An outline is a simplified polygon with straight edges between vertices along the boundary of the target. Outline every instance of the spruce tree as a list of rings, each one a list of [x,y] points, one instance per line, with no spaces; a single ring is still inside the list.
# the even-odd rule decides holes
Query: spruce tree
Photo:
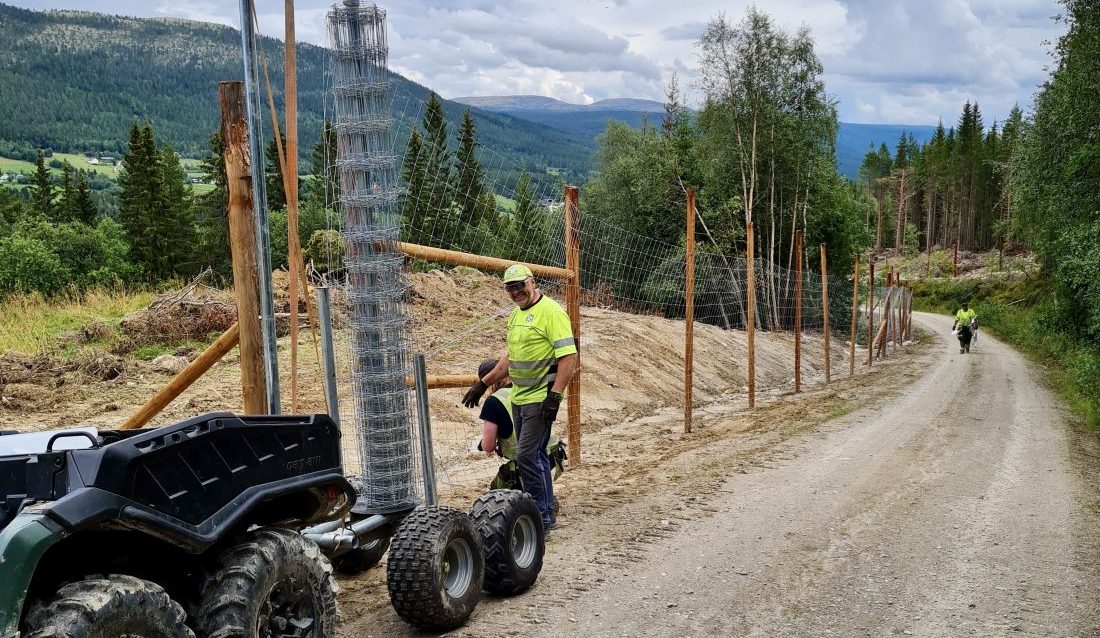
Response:
[[[459,206],[460,222],[475,229],[479,228],[483,222],[492,223],[494,210],[486,208],[483,196],[485,190],[481,167],[476,155],[476,149],[479,145],[477,140],[475,126],[469,108],[464,113],[463,120],[459,133],[459,147],[456,159],[456,196]],[[476,246],[467,246],[468,250]]]
[[[427,199],[424,153],[422,139],[418,130],[414,128],[410,135],[403,162],[402,177],[406,185],[401,206],[403,217],[403,236],[409,241],[415,243],[423,243],[425,236],[425,221],[427,213]]]
[[[194,208],[196,221],[197,243],[196,253],[201,257],[200,267],[210,266],[217,274],[227,279],[231,277],[231,256],[229,238],[227,201],[228,197],[223,145],[220,131],[215,131],[208,139],[208,150],[201,162],[204,182],[215,186],[212,190],[195,198]]]
[[[194,228],[191,193],[185,182],[186,174],[179,161],[179,157],[171,147],[165,146],[160,150],[161,214],[155,219],[157,242],[163,248],[158,256],[157,274],[161,279],[179,275],[188,275],[195,271],[196,257],[194,250]]]
[[[94,226],[99,213],[98,208],[92,196],[89,186],[86,173],[80,170],[77,177],[72,206],[72,215],[73,220],[81,222],[90,226]]]
[[[75,186],[73,168],[68,161],[63,161],[62,168],[60,190],[60,199],[54,207],[55,222],[59,223],[66,223],[75,219]]]
[[[43,152],[40,149],[37,153],[35,162],[36,168],[30,188],[30,192],[33,212],[48,220],[54,220],[54,187],[49,170],[46,166]]]
[[[286,207],[287,201],[283,178],[283,170],[279,158],[278,148],[276,140],[272,139],[268,145],[265,154],[265,182],[267,203],[269,210],[278,210]],[[284,150],[285,148],[285,136],[281,135]]]
[[[337,150],[335,131],[330,120],[325,120],[323,127],[321,138],[313,148],[311,155],[311,175],[307,194],[310,199],[334,208],[340,196],[339,180],[335,166]]]
[[[433,92],[426,106],[423,124],[426,134],[423,148],[425,184],[425,211],[423,225],[425,229],[439,228],[440,237],[428,236],[428,240],[437,241],[447,245],[452,241],[454,230],[450,221],[452,217],[451,170],[450,153],[447,146],[447,123],[440,98]]]

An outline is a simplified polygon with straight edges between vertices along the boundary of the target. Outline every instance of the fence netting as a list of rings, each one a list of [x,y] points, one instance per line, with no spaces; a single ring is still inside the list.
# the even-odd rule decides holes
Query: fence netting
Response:
[[[563,181],[551,172],[533,173],[493,149],[481,146],[464,162],[455,144],[432,146],[432,132],[424,128],[431,106],[416,96],[393,89],[387,101],[395,128],[392,151],[399,175],[400,240],[412,244],[564,268],[566,260]],[[585,216],[582,193],[580,212],[580,250],[582,386],[582,433],[601,426],[592,416],[607,406],[584,393],[585,384],[616,384],[591,362],[615,355],[617,335],[602,332],[614,320],[638,330],[635,340],[677,337],[682,371],[683,321],[686,309],[686,247],[682,238],[643,236],[594,216]],[[499,283],[499,274],[407,259],[406,338],[411,352],[426,355],[429,374],[474,374],[480,361],[504,353],[506,321],[513,305]],[[696,248],[694,315],[699,330],[726,331],[730,352],[696,352],[695,359],[729,357],[730,394],[744,396],[744,331],[747,320],[748,265],[744,255],[722,254],[702,240]],[[459,406],[464,389],[431,390],[432,441],[441,498],[459,506],[487,486],[503,460],[474,450],[482,428],[476,411]],[[756,286],[756,327],[759,334],[777,334],[794,343],[796,271],[757,257],[753,264]],[[822,380],[824,363],[818,354],[825,324],[821,274],[808,268],[802,273],[801,328],[803,335],[802,384],[807,387]],[[832,375],[847,375],[852,296],[852,272],[827,275]],[[793,384],[793,359],[782,373],[758,374],[756,390],[766,393],[789,391]],[[867,335],[867,284],[861,280],[856,332],[858,366],[865,358]],[[564,281],[539,277],[541,290],[564,305]],[[874,329],[881,325],[887,289],[874,288]],[[642,350],[619,358],[618,367],[649,367]],[[585,459],[602,454],[600,437],[584,442]],[[677,385],[682,399],[682,374],[665,374],[664,383]],[[338,216],[332,216],[332,226],[348,235]],[[564,408],[555,430],[564,437]],[[349,450],[348,465],[359,463],[355,450]],[[685,210],[669,210],[667,214],[684,218]],[[338,287],[347,280],[334,275],[331,279]],[[637,435],[646,436],[643,423]]]

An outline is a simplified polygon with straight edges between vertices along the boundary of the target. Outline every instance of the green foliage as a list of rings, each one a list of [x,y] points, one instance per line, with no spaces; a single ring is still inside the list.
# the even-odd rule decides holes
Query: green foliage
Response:
[[[1092,104],[1100,89],[1100,4],[1083,0],[1064,0],[1068,30],[1056,46],[1057,65],[1050,79],[1036,96],[1033,121],[1026,126],[1011,168],[1011,193],[1014,201],[1013,234],[1032,243],[1042,263],[1058,286],[1059,298],[1076,320],[1068,327],[1071,333],[1100,344],[1100,176],[1096,140],[1100,134],[1100,112]]]
[[[312,150],[311,157],[311,176],[307,185],[307,198],[321,203],[325,205],[339,200],[340,193],[339,180],[335,164],[337,153],[336,134],[331,121],[325,119],[321,137]]]
[[[152,128],[147,121],[144,126],[132,125],[129,144],[122,160],[122,169],[119,181],[121,190],[119,220],[126,232],[131,246],[131,257],[154,281],[194,273],[196,262],[194,247],[195,232],[190,191],[183,185],[186,175],[175,152],[168,146],[158,150]]]
[[[316,230],[310,236],[303,250],[303,255],[306,262],[311,263],[316,270],[323,273],[342,269],[346,246],[342,236],[337,230]]]
[[[55,193],[49,170],[45,167],[44,154],[39,150],[35,161],[36,169],[32,179],[32,184],[30,188],[32,205],[35,213],[46,219],[52,219]]]
[[[228,26],[190,21],[127,18],[83,12],[35,12],[0,4],[0,22],[3,26],[0,56],[5,62],[0,78],[0,96],[16,96],[20,99],[0,99],[0,156],[19,157],[3,150],[23,151],[27,146],[119,156],[126,148],[126,136],[135,115],[149,121],[161,137],[185,156],[198,157],[207,147],[207,132],[218,127],[217,83],[241,75],[240,32]],[[580,181],[588,172],[592,149],[591,139],[495,113],[478,112],[473,115],[482,141],[508,159],[501,177],[513,185],[523,164],[540,174],[548,167],[565,168],[571,180]],[[325,48],[300,42],[297,52],[301,166],[321,135],[331,81]],[[389,74],[397,96],[407,105],[395,110],[396,147],[402,149],[419,113],[416,102],[428,102],[430,90],[396,74]],[[272,86],[282,87],[283,43],[273,38],[261,38],[259,46],[270,65]],[[452,102],[444,103],[447,118],[456,129],[464,106]],[[276,108],[283,109],[283,96],[276,87]]]
[[[0,238],[0,294],[40,292],[47,294],[57,293],[68,285],[70,274],[58,256],[41,240],[18,233]]]

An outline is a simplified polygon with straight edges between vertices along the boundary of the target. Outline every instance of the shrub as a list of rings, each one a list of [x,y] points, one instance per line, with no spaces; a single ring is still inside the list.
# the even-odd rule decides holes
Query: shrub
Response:
[[[33,237],[27,237],[19,232],[0,239],[0,294],[40,292],[47,294],[56,293],[68,285],[71,275],[57,255],[42,241]]]

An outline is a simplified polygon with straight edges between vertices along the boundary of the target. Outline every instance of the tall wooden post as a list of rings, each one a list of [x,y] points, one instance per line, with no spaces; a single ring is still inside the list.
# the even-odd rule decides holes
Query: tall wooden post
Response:
[[[267,414],[267,394],[260,318],[258,273],[251,175],[251,164],[244,107],[244,87],[241,81],[219,83],[219,95],[222,118],[222,135],[227,183],[229,229],[234,287],[240,330],[240,362],[244,414]]]
[[[795,288],[794,292],[795,300],[794,345],[794,390],[797,394],[801,389],[801,332],[802,288],[802,264],[803,230],[797,230],[795,234]]]
[[[855,355],[858,312],[858,294],[860,263],[860,256],[857,254],[855,258],[853,280],[853,291],[851,315],[850,330],[849,362],[850,366],[850,376],[854,376],[855,364]]]
[[[293,413],[298,413],[298,330],[299,272],[303,265],[298,226],[298,151],[296,61],[295,17],[293,0],[285,0],[285,48],[284,52],[286,127],[286,149],[283,176],[287,207],[288,233],[289,306],[290,318],[291,370],[291,408]],[[308,290],[302,289],[302,294],[308,297]]]
[[[686,282],[685,315],[685,360],[684,383],[685,393],[684,416],[684,432],[689,434],[692,430],[692,397],[693,375],[693,338],[694,304],[695,250],[695,229],[696,201],[694,189],[688,189],[687,194],[686,219],[686,268],[685,272]]]
[[[566,269],[572,272],[573,276],[567,283],[566,292],[567,312],[570,316],[572,330],[577,347],[579,360],[581,351],[580,326],[580,229],[577,186],[567,186],[565,190],[565,231]],[[581,462],[581,429],[580,378],[582,366],[579,365],[568,386],[568,453],[571,467],[578,467]]]
[[[822,242],[820,245],[821,269],[822,293],[824,350],[825,366],[825,384],[831,383],[830,341],[829,308],[827,262],[826,245]]]
[[[873,260],[869,258],[869,274],[868,283],[869,291],[867,305],[867,358],[866,365],[871,366],[872,364],[874,343],[873,342],[874,335],[873,332],[873,302],[875,294],[874,287],[874,271],[875,269]]]
[[[747,278],[747,335],[748,353],[747,372],[748,406],[751,411],[755,406],[755,359],[754,340],[755,336],[756,294],[754,264],[754,235],[753,224],[750,220],[746,226],[746,256]]]

